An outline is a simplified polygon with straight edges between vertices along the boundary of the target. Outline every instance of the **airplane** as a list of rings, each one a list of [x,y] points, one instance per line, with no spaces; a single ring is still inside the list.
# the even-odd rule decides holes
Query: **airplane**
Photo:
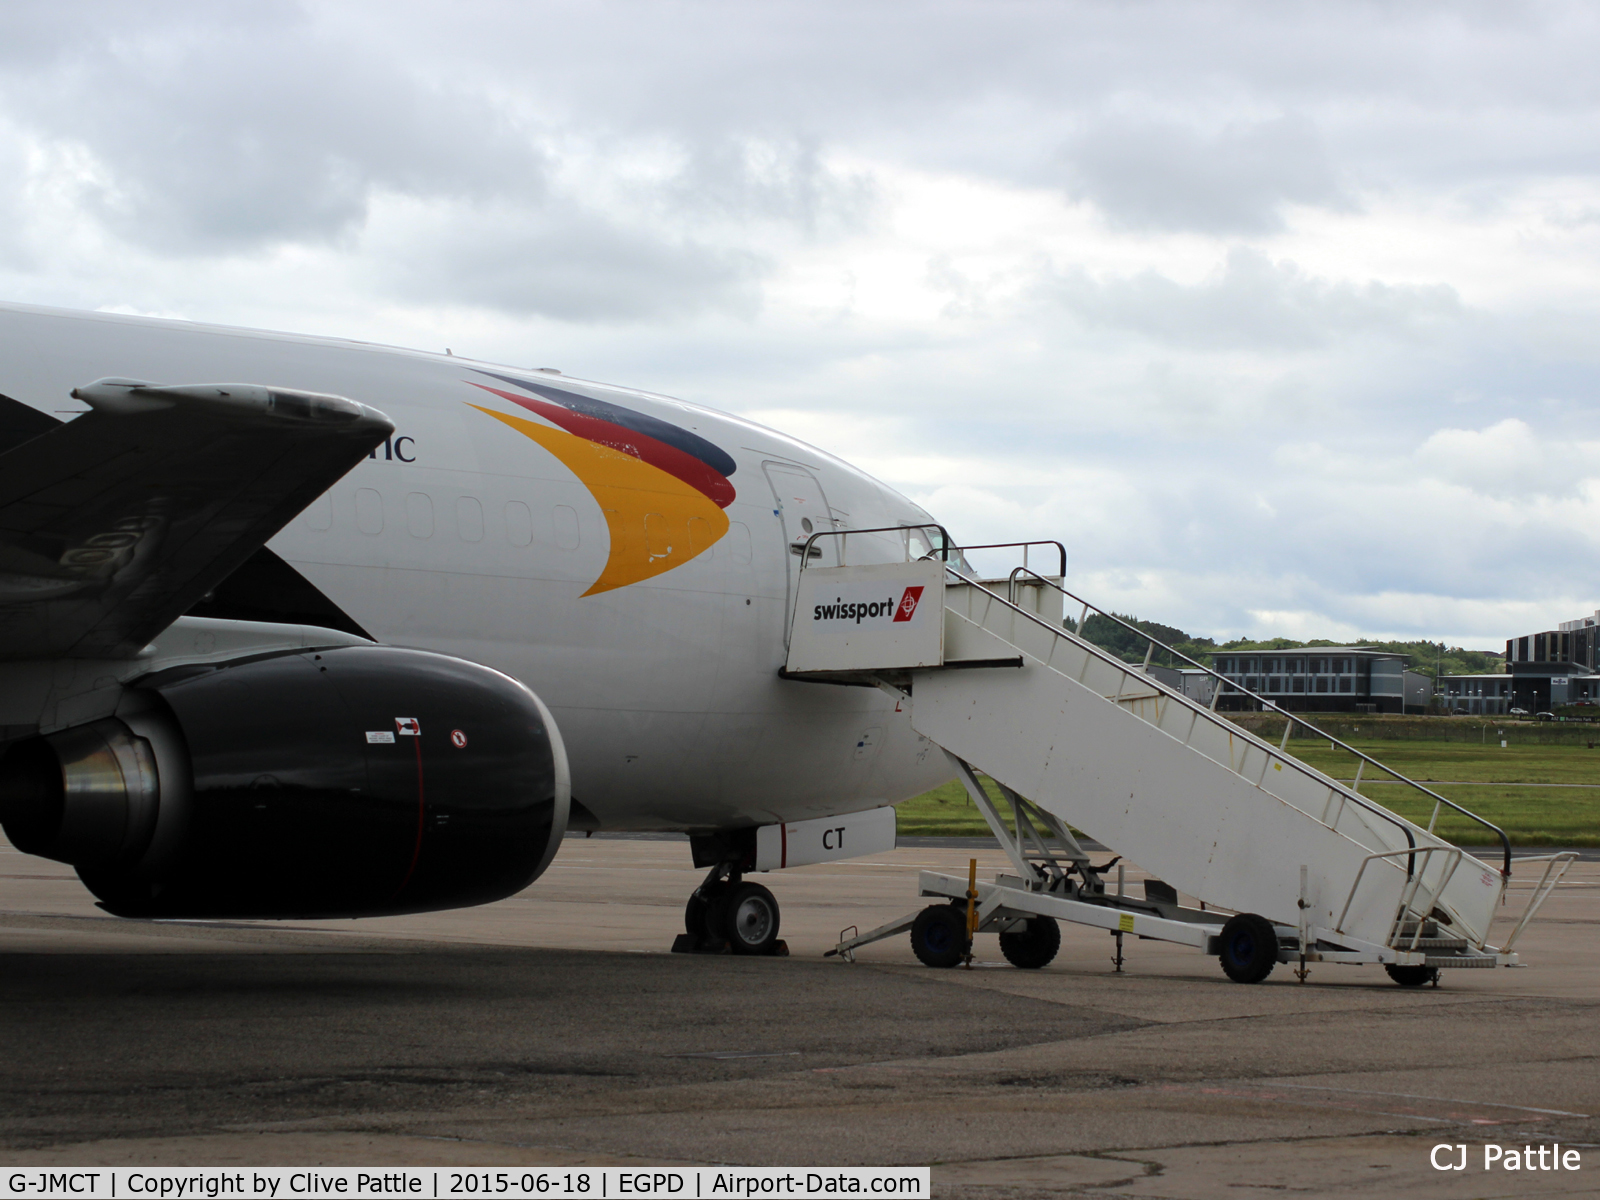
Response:
[[[547,868],[568,831],[683,831],[706,878],[685,906],[686,946],[768,954],[780,946],[777,898],[750,879],[760,829],[881,809],[946,781],[952,769],[886,693],[781,678],[799,570],[838,563],[846,530],[851,563],[896,562],[952,551],[943,530],[922,507],[834,456],[759,424],[681,400],[529,368],[345,340],[5,303],[0,321],[0,821],[16,849],[69,863],[106,911],[136,918],[366,917],[486,903],[521,891]]]

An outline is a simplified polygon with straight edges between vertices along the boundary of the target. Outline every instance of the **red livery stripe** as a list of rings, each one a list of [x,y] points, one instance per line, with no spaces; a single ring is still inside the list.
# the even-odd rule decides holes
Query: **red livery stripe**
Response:
[[[580,413],[545,400],[517,394],[474,382],[473,385],[533,412],[572,434],[630,455],[672,475],[705,495],[721,508],[725,508],[736,496],[735,489],[725,476],[696,457],[647,435],[614,423]]]

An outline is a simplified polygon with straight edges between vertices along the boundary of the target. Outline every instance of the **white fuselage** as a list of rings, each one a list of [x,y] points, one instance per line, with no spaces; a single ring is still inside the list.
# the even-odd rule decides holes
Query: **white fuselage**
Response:
[[[0,393],[64,420],[83,409],[69,391],[106,375],[169,384],[244,382],[340,394],[383,411],[395,422],[396,434],[272,539],[269,546],[378,640],[437,651],[496,667],[529,685],[553,711],[571,759],[573,799],[605,828],[703,831],[828,815],[898,802],[949,777],[943,754],[915,734],[893,700],[881,691],[780,680],[799,558],[792,546],[812,531],[919,525],[931,518],[912,502],[838,459],[760,425],[675,400],[534,371],[352,342],[215,328],[173,322],[0,305]],[[714,502],[639,459],[629,434],[574,435],[542,415],[533,384],[642,417],[719,448],[733,464]],[[899,561],[907,543],[896,534],[851,537],[849,562]],[[812,566],[838,563],[837,540],[824,539]],[[706,474],[696,461],[662,450],[669,468]]]

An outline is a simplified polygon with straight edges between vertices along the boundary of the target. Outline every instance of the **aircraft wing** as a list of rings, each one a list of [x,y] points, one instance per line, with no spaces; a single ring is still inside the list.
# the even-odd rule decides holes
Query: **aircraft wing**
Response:
[[[244,384],[169,386],[106,378],[72,393],[92,410],[0,455],[0,660],[130,656],[194,604],[394,430],[384,414],[343,397]]]

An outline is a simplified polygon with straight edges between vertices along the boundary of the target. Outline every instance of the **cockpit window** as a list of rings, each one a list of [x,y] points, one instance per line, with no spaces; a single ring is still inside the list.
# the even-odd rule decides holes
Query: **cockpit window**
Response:
[[[908,560],[913,561],[929,557],[938,558],[965,573],[971,573],[971,569],[960,549],[950,542],[947,556],[944,552],[947,541],[942,531],[937,526],[918,526],[906,528]]]

